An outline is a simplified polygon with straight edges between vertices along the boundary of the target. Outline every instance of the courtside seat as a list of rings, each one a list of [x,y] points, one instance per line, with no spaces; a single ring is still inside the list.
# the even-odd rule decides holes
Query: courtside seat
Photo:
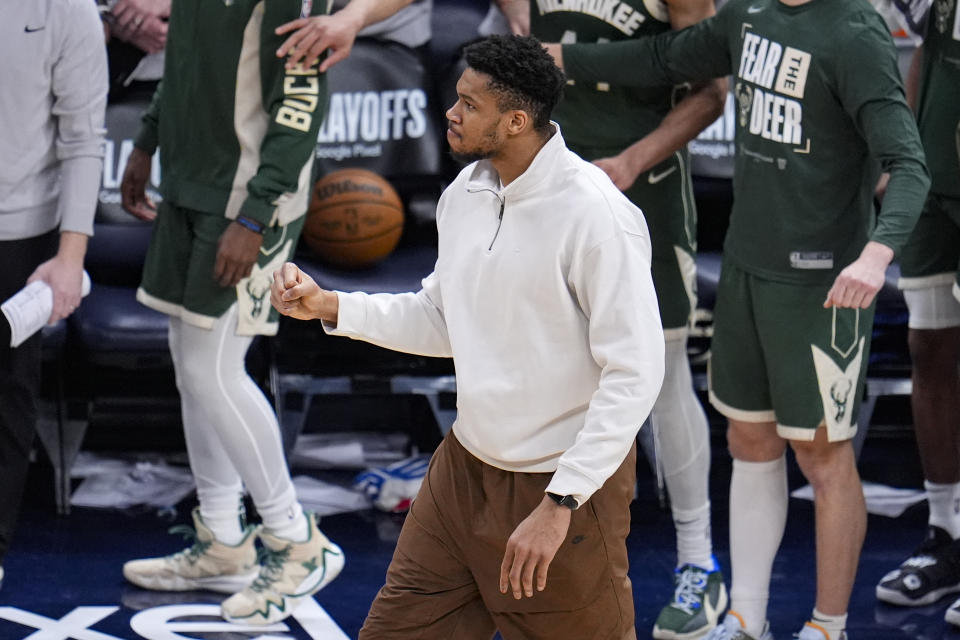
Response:
[[[417,246],[401,245],[384,260],[366,269],[354,270],[343,269],[324,264],[304,252],[297,255],[298,264],[325,289],[349,292],[358,291],[385,293],[401,293],[420,290],[421,280],[432,272],[437,258],[437,250],[435,246],[425,245]]]
[[[171,366],[167,341],[167,316],[141,305],[135,298],[153,225],[136,220],[129,215],[112,222],[109,216],[118,214],[107,207],[101,207],[94,235],[89,242],[86,263],[93,284],[90,294],[71,319],[71,330],[80,354],[88,364],[134,370]]]
[[[142,306],[134,297],[150,232],[150,225],[142,223],[126,224],[98,222],[88,247],[86,266],[92,281],[91,290],[75,313],[68,319],[66,359],[63,374],[65,395],[55,437],[39,435],[54,462],[58,510],[69,514],[70,470],[82,444],[93,415],[105,412],[104,407],[115,406],[117,398],[124,398],[131,406],[126,415],[143,415],[146,403],[153,403],[153,396],[173,388],[172,366],[167,345],[167,316]]]
[[[76,346],[91,364],[120,367],[134,371],[146,368],[171,367],[167,341],[168,327],[168,316],[143,306],[135,298],[135,287],[98,284],[93,286],[86,302],[74,315],[71,324],[77,340]]]
[[[121,209],[119,183],[143,112],[149,104],[150,95],[133,95],[129,100],[109,105],[106,112],[107,137],[105,147],[105,165],[92,238],[88,245],[85,266],[91,278],[91,291],[67,322],[63,334],[66,338],[58,383],[59,403],[52,412],[57,419],[41,420],[40,438],[54,464],[58,510],[69,513],[70,470],[87,431],[92,415],[114,410],[119,397],[128,407],[122,418],[146,420],[151,412],[143,408],[155,404],[156,396],[176,394],[167,341],[167,317],[141,305],[134,299],[152,229],[152,224],[137,220]],[[157,194],[151,186],[150,196]]]

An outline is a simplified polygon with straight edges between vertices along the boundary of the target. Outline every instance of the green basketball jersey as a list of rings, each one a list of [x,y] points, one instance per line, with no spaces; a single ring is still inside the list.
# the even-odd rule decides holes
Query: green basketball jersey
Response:
[[[957,0],[935,0],[929,14],[924,45],[924,61],[918,103],[918,126],[925,151],[932,181],[931,192],[955,198],[960,197],[960,163],[958,159],[958,149],[954,137],[960,122],[960,13]]]
[[[327,2],[306,0],[180,0],[172,3],[165,53],[164,77],[145,116],[135,146],[151,154],[159,147],[162,176],[160,190],[165,199],[181,207],[234,218],[240,213],[266,225],[285,224],[305,215],[310,191],[308,181],[318,134],[327,106],[327,82],[316,66],[287,69],[275,53],[287,37],[275,34],[276,27],[302,16],[327,14]]]
[[[724,254],[746,271],[773,280],[803,284],[826,283],[857,258],[870,238],[899,251],[918,217],[929,185],[914,117],[906,102],[894,45],[883,19],[866,0],[815,0],[793,7],[776,0],[730,0],[716,15],[689,28],[649,38],[597,47],[573,45],[562,48],[566,71],[576,80],[607,77],[613,82],[643,86],[702,81],[732,73],[737,106],[736,153],[734,177],[734,201]],[[881,167],[892,174],[879,217],[874,214],[873,192]]]
[[[601,81],[579,82],[569,81],[560,104],[554,110],[553,117],[561,126],[565,139],[571,143],[596,147],[626,147],[655,129],[672,106],[672,85],[648,89],[628,88]],[[610,42],[658,34],[671,29],[664,0],[531,0],[531,33],[543,42],[584,43]]]

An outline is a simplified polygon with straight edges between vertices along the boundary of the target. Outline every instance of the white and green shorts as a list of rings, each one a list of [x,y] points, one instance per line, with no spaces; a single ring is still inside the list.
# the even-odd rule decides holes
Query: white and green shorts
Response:
[[[831,285],[801,285],[770,281],[745,272],[725,259],[722,268],[714,313],[714,331],[709,368],[710,403],[727,418],[747,422],[776,422],[778,434],[785,439],[811,441],[821,423],[826,426],[829,442],[851,439],[857,431],[857,419],[869,357],[874,305],[867,309],[843,309],[822,307]]]
[[[137,299],[147,306],[202,328],[209,328],[234,304],[238,304],[237,335],[276,335],[279,315],[270,305],[270,290],[273,272],[292,257],[304,222],[302,217],[284,226],[274,226],[266,229],[258,260],[250,276],[243,279],[234,287],[222,287],[214,278],[218,241],[231,220],[219,215],[187,209],[164,202],[159,205]]]

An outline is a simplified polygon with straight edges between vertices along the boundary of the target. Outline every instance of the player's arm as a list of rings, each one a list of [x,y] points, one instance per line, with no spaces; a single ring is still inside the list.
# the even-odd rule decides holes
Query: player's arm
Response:
[[[163,83],[162,79],[156,89],[148,108],[142,117],[140,129],[134,141],[134,147],[129,156],[124,171],[120,188],[123,209],[135,217],[145,221],[152,221],[156,216],[156,206],[146,193],[146,187],[152,170],[152,157],[158,147],[159,107],[161,100]]]
[[[920,77],[923,61],[923,45],[921,44],[913,53],[904,84],[907,103],[913,112],[917,113],[919,91]],[[879,180],[875,192],[875,196],[878,201],[882,202],[885,195],[889,180],[889,173],[883,172]]]
[[[664,373],[664,340],[658,305],[651,274],[651,248],[649,235],[642,229],[624,229],[615,235],[602,241],[582,256],[568,278],[575,296],[587,319],[590,350],[600,372],[598,388],[591,398],[583,425],[574,443],[561,456],[546,491],[562,495],[574,495],[581,505],[616,471],[633,444],[638,430],[652,409],[662,384]],[[618,204],[630,208],[631,216],[635,210],[631,205]]]
[[[219,241],[213,277],[224,287],[234,286],[250,274],[259,254],[265,229],[277,223],[278,204],[298,191],[305,168],[314,150],[325,108],[326,80],[315,65],[287,67],[273,55],[282,38],[274,32],[276,27],[295,18],[303,5],[299,0],[272,0],[265,4],[263,22],[260,28],[260,61],[261,95],[247,97],[261,100],[263,109],[268,115],[266,130],[260,144],[259,165],[254,176],[246,183],[247,195],[240,207],[234,222],[226,228]],[[326,11],[325,3],[313,2],[312,11]]]
[[[877,25],[872,29],[866,29],[845,47],[843,63],[836,65],[837,84],[841,102],[865,138],[871,155],[879,161],[882,170],[890,175],[875,229],[859,258],[841,272],[827,296],[824,306],[857,307],[865,308],[870,305],[884,282],[886,269],[908,238],[921,212],[930,183],[922,147],[914,116],[907,102],[896,59],[896,53],[884,31],[883,23],[877,18]]]
[[[452,351],[447,330],[440,277],[435,271],[422,280],[421,289],[415,293],[388,294],[384,293],[370,294],[360,292],[328,292],[319,294],[319,287],[309,284],[308,276],[291,264],[279,279],[275,276],[271,299],[275,307],[283,314],[305,319],[322,319],[327,333],[365,341],[392,350],[433,357],[452,357]],[[459,188],[456,184],[442,193],[437,206],[437,220],[441,219],[446,208],[450,188]],[[336,301],[329,297],[330,293],[336,297]]]
[[[60,237],[56,255],[38,266],[27,281],[44,280],[53,292],[53,308],[48,322],[52,323],[69,315],[79,305],[81,298],[82,269],[89,236],[93,235],[93,226],[103,161],[104,117],[108,86],[107,61],[103,43],[100,17],[93,3],[69,3],[58,9],[63,37],[56,44],[59,48],[51,72],[51,92],[53,99],[50,109],[56,120],[56,155],[60,162],[59,196],[57,203]]]
[[[370,294],[362,292],[337,292],[321,289],[310,276],[291,263],[286,263],[274,276],[271,292],[271,303],[281,314],[303,320],[320,319],[326,333],[360,340],[396,351],[434,357],[451,357],[452,353],[443,312],[439,278],[434,272],[423,279],[421,290],[415,293],[388,294],[384,293]]]
[[[325,52],[330,51],[320,64],[320,71],[324,72],[348,56],[358,32],[365,27],[390,17],[414,0],[351,0],[344,8],[330,16],[312,16],[291,21],[276,27],[277,35],[289,35],[276,52],[277,57],[287,57],[287,66],[290,67],[302,62],[308,67],[313,66]]]
[[[286,67],[274,57],[274,52],[282,38],[274,33],[275,28],[299,14],[301,4],[300,0],[273,0],[265,5],[260,47],[262,95],[257,96],[269,118],[267,127],[260,145],[260,163],[256,173],[247,183],[248,196],[241,206],[238,217],[246,217],[264,226],[273,225],[278,199],[297,191],[303,169],[313,153],[326,106],[326,79],[316,66],[298,65],[292,68]],[[324,11],[326,2],[313,2],[313,11]]]
[[[601,371],[598,388],[592,396],[583,426],[573,445],[562,454],[546,490],[551,493],[574,496],[580,507],[614,474],[634,445],[638,430],[650,412],[661,388],[664,372],[664,341],[658,306],[650,271],[651,253],[649,237],[635,229],[625,229],[606,239],[577,259],[583,264],[568,276],[577,299],[588,320],[588,337],[592,354]],[[549,588],[548,569],[568,531],[571,510],[545,497],[510,535],[500,567],[499,590],[519,600]]]
[[[690,92],[673,108],[656,129],[614,157],[598,159],[594,163],[604,169],[620,190],[628,189],[639,175],[660,163],[695,137],[722,114],[726,97],[727,83],[725,78],[717,78],[693,86]],[[715,15],[714,0],[669,0],[668,7],[672,29],[680,30]]]
[[[603,81],[624,86],[647,87],[672,86],[689,82],[703,82],[728,75],[731,71],[730,51],[727,40],[728,22],[727,15],[722,9],[718,14],[679,31],[672,31],[653,37],[607,43],[550,45],[546,48],[571,80],[587,83]]]
[[[273,274],[273,282],[271,288],[271,303],[281,314],[300,320],[308,320],[319,319],[335,328],[338,322],[339,306],[337,293],[321,289],[312,278],[293,263],[288,262]]]

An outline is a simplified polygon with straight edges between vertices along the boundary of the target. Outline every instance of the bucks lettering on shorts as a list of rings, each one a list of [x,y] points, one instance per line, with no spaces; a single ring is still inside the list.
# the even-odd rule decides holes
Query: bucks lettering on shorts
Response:
[[[807,52],[788,46],[748,31],[744,35],[744,40],[735,88],[741,127],[751,134],[774,142],[795,146],[806,146],[803,134],[803,112],[802,103],[812,56]]]

